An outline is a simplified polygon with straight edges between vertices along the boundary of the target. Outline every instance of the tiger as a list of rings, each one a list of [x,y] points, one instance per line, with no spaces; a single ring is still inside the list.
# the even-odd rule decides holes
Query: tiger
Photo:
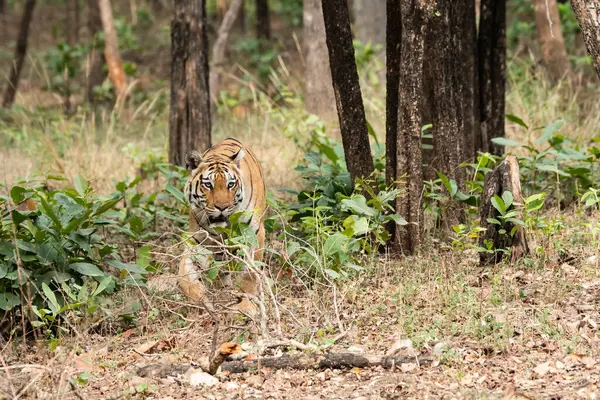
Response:
[[[263,222],[266,209],[265,181],[260,163],[254,153],[235,138],[227,138],[211,147],[202,154],[195,150],[189,150],[185,157],[185,162],[189,177],[184,187],[184,196],[189,204],[189,232],[195,242],[212,251],[214,259],[221,259],[224,253],[223,238],[214,228],[228,226],[230,216],[239,211],[249,211],[240,217],[240,222],[246,223],[256,234],[258,247],[251,249],[253,260],[262,261],[265,237],[265,231]],[[179,265],[178,283],[182,291],[187,298],[194,301],[204,301],[207,291],[198,278],[198,271],[189,255],[184,254]],[[258,294],[259,278],[246,268],[240,275],[237,283],[242,293],[254,296]],[[256,308],[245,295],[237,306],[238,311],[251,314],[256,313]]]

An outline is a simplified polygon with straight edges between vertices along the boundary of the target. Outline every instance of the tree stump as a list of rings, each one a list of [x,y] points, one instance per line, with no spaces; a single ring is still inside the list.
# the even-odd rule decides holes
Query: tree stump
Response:
[[[502,216],[499,210],[494,207],[492,201],[496,195],[502,198],[504,192],[512,193],[512,204],[508,206],[505,214],[513,210],[522,208],[524,203],[521,189],[518,159],[514,155],[509,155],[491,172],[486,177],[482,197],[480,213],[481,218],[480,226],[486,228],[485,232],[481,233],[479,240],[479,247],[488,248],[487,244],[491,242],[493,252],[480,252],[480,266],[499,263],[503,257],[503,252],[496,250],[507,249],[512,249],[511,256],[511,263],[529,253],[525,229],[509,221],[502,221]],[[502,222],[502,225],[490,222],[491,219]],[[510,233],[516,228],[514,234]]]

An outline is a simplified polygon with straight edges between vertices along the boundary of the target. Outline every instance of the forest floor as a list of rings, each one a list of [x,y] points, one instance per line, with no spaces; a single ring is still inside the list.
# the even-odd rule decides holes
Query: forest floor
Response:
[[[379,265],[377,271],[338,287],[337,314],[330,295],[294,289],[291,282],[282,285],[276,299],[282,314],[281,326],[284,337],[319,346],[329,343],[328,352],[360,352],[384,355],[397,340],[409,347],[398,351],[401,356],[434,356],[434,365],[420,366],[415,361],[399,365],[393,370],[373,368],[338,370],[264,370],[237,374],[221,372],[211,386],[194,386],[183,376],[145,378],[135,375],[139,367],[155,363],[188,364],[208,355],[213,337],[212,319],[199,309],[184,307],[171,287],[166,294],[131,293],[143,303],[133,328],[114,330],[107,321],[75,327],[76,336],[62,338],[52,353],[47,341],[40,341],[38,346],[11,344],[1,353],[5,376],[0,385],[4,395],[23,392],[27,398],[73,398],[114,399],[118,398],[207,399],[245,398],[368,399],[390,398],[595,399],[600,393],[600,277],[594,256],[582,253],[568,254],[563,262],[478,269],[475,254],[468,251],[462,254],[438,254],[430,259],[418,258]],[[218,343],[234,338],[243,343],[256,341],[257,337],[244,331],[242,320],[222,322]],[[331,347],[332,339],[339,334],[341,325],[347,334]],[[285,349],[277,349],[273,355],[280,355]],[[271,317],[269,326],[273,332],[274,321]]]

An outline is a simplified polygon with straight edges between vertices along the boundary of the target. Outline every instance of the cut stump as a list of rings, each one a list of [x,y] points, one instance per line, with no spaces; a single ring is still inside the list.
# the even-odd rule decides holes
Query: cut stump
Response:
[[[514,209],[518,210],[522,208],[524,203],[521,189],[518,159],[514,155],[509,155],[491,172],[486,177],[482,197],[480,212],[481,220],[479,225],[487,230],[481,233],[479,239],[479,247],[488,248],[487,244],[493,243],[491,249],[495,252],[480,252],[480,266],[498,263],[502,260],[504,253],[496,250],[511,249],[511,263],[529,253],[526,232],[522,226],[518,226],[514,234],[510,234],[515,227],[514,223],[507,221],[502,225],[490,222],[490,218],[501,222],[500,213],[493,205],[492,201],[495,195],[502,197],[504,192],[510,192],[513,198],[512,203],[508,208],[507,213]]]

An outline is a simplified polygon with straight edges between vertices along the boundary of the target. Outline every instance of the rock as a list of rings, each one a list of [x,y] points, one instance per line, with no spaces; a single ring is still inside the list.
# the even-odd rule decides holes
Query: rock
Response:
[[[348,347],[347,351],[351,353],[357,353],[362,354],[366,353],[365,348],[363,345],[355,344]]]
[[[440,357],[447,351],[452,347],[447,343],[445,342],[439,342],[434,346],[433,351],[433,356],[436,357]]]
[[[387,352],[386,355],[393,355],[401,351],[402,350],[408,349],[412,349],[413,348],[413,344],[412,340],[408,339],[400,339],[402,340],[397,340],[395,341]]]
[[[191,369],[186,372],[185,376],[186,380],[190,383],[190,385],[195,387],[201,385],[211,387],[219,383],[219,380],[215,377],[207,373],[197,369]]]
[[[240,387],[240,386],[238,383],[231,381],[224,384],[224,389],[229,392],[237,391]]]
[[[262,376],[258,375],[251,375],[246,379],[246,383],[250,386],[257,388],[261,388],[264,382],[264,380]]]

